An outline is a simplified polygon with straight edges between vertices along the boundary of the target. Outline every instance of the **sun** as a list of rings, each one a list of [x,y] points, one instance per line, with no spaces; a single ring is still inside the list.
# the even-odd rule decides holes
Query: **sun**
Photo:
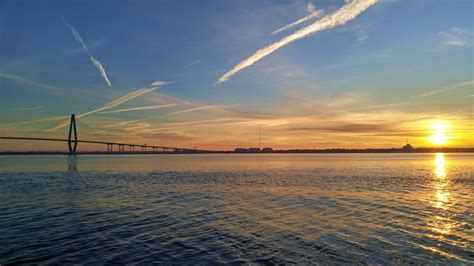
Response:
[[[445,122],[439,121],[435,123],[434,123],[432,127],[432,131],[433,133],[429,138],[432,143],[436,145],[441,145],[446,144],[448,140],[448,135],[447,137],[446,132],[448,127]]]
[[[430,138],[431,142],[434,144],[438,145],[442,145],[446,143],[447,141],[447,136],[442,132],[435,132]]]

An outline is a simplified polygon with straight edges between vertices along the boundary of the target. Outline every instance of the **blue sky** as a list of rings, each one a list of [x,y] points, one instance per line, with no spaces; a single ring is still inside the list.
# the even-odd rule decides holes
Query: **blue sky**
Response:
[[[115,140],[220,149],[258,145],[258,127],[262,127],[265,145],[278,148],[307,147],[386,147],[399,146],[408,138],[417,146],[430,146],[429,137],[438,124],[443,123],[451,146],[473,146],[473,64],[474,52],[473,1],[379,1],[345,23],[306,36],[279,49],[233,75],[227,81],[215,84],[219,78],[256,51],[332,14],[348,4],[344,1],[42,1],[23,1],[0,1],[0,135],[46,136],[59,137],[65,135],[66,128],[52,130],[63,122],[60,117],[73,113],[82,114],[104,106],[118,98],[142,88],[153,88],[150,84],[156,81],[171,82],[121,104],[81,118],[80,130],[82,138],[111,138]],[[316,11],[322,12],[317,16],[296,27],[276,34],[271,33]],[[72,34],[65,21],[79,33],[90,52],[90,56]],[[90,57],[100,62],[110,81],[110,87]],[[111,113],[106,111],[155,106],[168,106]]]

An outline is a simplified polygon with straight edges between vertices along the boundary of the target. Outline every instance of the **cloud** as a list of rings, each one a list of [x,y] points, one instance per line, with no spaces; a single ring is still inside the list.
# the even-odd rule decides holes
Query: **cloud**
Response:
[[[364,43],[368,36],[369,29],[371,25],[369,24],[358,24],[360,25],[355,25],[352,29],[354,32],[355,36],[357,39],[357,43],[360,44]]]
[[[103,66],[100,61],[99,61],[95,58],[93,56],[85,44],[81,36],[75,29],[72,25],[70,25],[63,17],[63,20],[66,26],[70,29],[72,33],[74,38],[81,44],[87,54],[88,54],[91,61],[96,67],[99,71],[101,75],[104,79],[108,86],[112,86],[105,69]]]
[[[187,126],[196,124],[200,124],[207,125],[210,123],[221,123],[219,122],[234,120],[231,118],[223,118],[219,119],[212,119],[204,120],[192,121],[180,122],[168,123],[164,123],[161,125],[170,126],[180,126],[185,125]]]
[[[309,13],[313,13],[318,11],[315,5],[311,2],[309,2],[306,7],[306,11]]]
[[[104,128],[121,127],[130,124],[140,122],[151,119],[152,118],[143,118],[139,119],[136,119],[132,120],[124,121],[117,123],[111,124],[103,127],[106,127]]]
[[[22,86],[21,89],[34,90],[41,93],[46,93],[58,96],[64,96],[84,99],[88,100],[92,99],[96,99],[101,95],[95,90],[83,88],[73,88],[69,87],[65,88],[43,83],[38,81],[29,79],[19,76],[3,72],[0,72],[0,79],[5,79],[13,81],[23,85],[29,85],[27,86]]]
[[[171,82],[165,81],[163,81],[159,80],[161,81],[156,81],[150,84],[150,86],[155,86],[159,87],[164,85],[174,83],[174,81],[169,81]]]
[[[423,97],[430,96],[441,93],[456,89],[468,86],[474,84],[474,80],[468,80],[448,87],[436,90],[431,91],[426,93],[415,96],[416,97]]]
[[[140,136],[145,137],[149,137],[155,139],[165,140],[168,141],[172,140],[173,141],[194,141],[198,139],[195,136],[178,131],[176,131],[156,132],[156,130],[152,129],[148,130],[143,131],[145,132],[140,132]]]
[[[132,111],[147,110],[154,110],[169,107],[173,107],[177,105],[178,104],[167,104],[163,105],[156,105],[150,106],[138,107],[123,109],[108,111],[102,112],[100,112],[104,114],[107,113],[116,113]]]
[[[376,105],[363,107],[351,109],[345,110],[346,112],[355,111],[370,110],[374,109],[378,109],[388,107],[403,106],[408,105],[412,105],[413,103],[406,102],[404,103],[394,103],[390,104]]]
[[[196,60],[185,66],[185,68],[188,68],[192,66],[200,63],[202,61],[199,59],[197,60]]]
[[[193,104],[189,101],[182,99],[168,96],[158,93],[154,93],[154,94],[149,96],[146,100],[153,103],[164,104],[176,104],[191,105]]]
[[[463,29],[457,27],[453,27],[446,31],[442,31],[438,32],[437,37],[439,41],[438,48],[462,47],[468,47],[473,46],[474,42],[474,32]]]
[[[463,97],[469,98],[474,97],[474,94],[470,95],[467,95]]]
[[[338,125],[326,127],[294,127],[286,129],[292,131],[317,131],[330,132],[351,133],[361,133],[383,131],[390,131],[390,126],[380,124],[348,123]]]
[[[152,88],[142,88],[127,94],[121,97],[110,102],[99,108],[80,114],[76,116],[77,119],[86,116],[99,112],[115,107],[129,101],[142,95],[153,91],[159,88],[160,87],[154,87]],[[65,120],[65,121],[56,127],[53,128],[47,131],[53,131],[64,127],[68,125],[69,124],[69,120]]]
[[[309,20],[314,18],[318,18],[323,15],[324,11],[322,10],[317,10],[315,6],[311,3],[309,3],[306,9],[310,15],[308,15],[286,26],[280,28],[274,31],[272,34],[273,35],[292,28]]]
[[[335,108],[353,105],[358,103],[365,102],[372,98],[372,93],[367,91],[368,92],[361,92],[359,91],[355,93],[351,93],[340,96],[330,99],[324,101],[325,103],[326,101],[325,106],[329,108]]]
[[[192,112],[200,110],[214,109],[217,108],[225,107],[225,105],[210,105],[208,106],[203,106],[195,108],[188,109],[180,111],[170,113],[167,115],[175,115],[185,113]]]
[[[378,1],[376,0],[355,0],[346,4],[334,12],[307,26],[285,37],[280,40],[265,47],[259,50],[249,57],[245,59],[236,65],[229,71],[222,75],[216,82],[217,85],[230,79],[230,77],[243,69],[248,67],[281,48],[293,42],[320,31],[336,27],[336,26],[343,25],[356,17]]]

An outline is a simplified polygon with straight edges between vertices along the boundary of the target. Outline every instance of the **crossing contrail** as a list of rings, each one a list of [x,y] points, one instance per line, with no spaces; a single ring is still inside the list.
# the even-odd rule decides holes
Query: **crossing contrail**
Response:
[[[76,118],[80,118],[86,116],[99,112],[115,107],[135,98],[136,98],[142,95],[153,91],[159,88],[160,87],[153,87],[151,88],[144,88],[136,90],[110,102],[105,104],[105,105],[96,109],[77,115]],[[66,126],[69,124],[69,120],[65,120],[59,125],[51,129],[47,130],[48,132],[57,130]]]
[[[344,24],[353,19],[370,7],[375,4],[379,0],[353,0],[332,13],[327,15],[315,22],[285,37],[280,40],[265,47],[259,50],[249,57],[245,59],[236,65],[229,71],[221,76],[216,82],[217,85],[230,79],[230,77],[242,70],[250,66],[279,49],[293,42],[303,38],[311,34],[338,26]]]

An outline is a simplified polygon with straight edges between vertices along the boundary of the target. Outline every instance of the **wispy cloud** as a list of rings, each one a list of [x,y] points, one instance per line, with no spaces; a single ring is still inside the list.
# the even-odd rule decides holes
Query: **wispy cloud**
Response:
[[[467,95],[463,97],[469,98],[474,97],[474,94],[470,95]]]
[[[438,48],[461,47],[469,47],[474,45],[474,32],[456,27],[452,27],[452,28],[446,31],[442,31],[438,32],[437,36],[439,40]]]
[[[325,106],[329,108],[335,108],[351,106],[351,105],[358,104],[360,105],[360,103],[367,102],[372,99],[372,92],[370,91],[358,91],[355,93],[345,93],[341,95],[336,95],[336,97],[329,99],[323,101]]]
[[[261,49],[256,52],[236,65],[229,71],[221,76],[216,82],[216,84],[222,83],[230,79],[230,77],[243,69],[248,67],[279,49],[293,42],[303,38],[311,34],[338,26],[344,24],[353,19],[363,12],[368,8],[378,2],[375,0],[353,0],[340,8],[334,12],[307,26],[285,37],[280,40]]]
[[[139,119],[136,119],[124,121],[112,124],[111,124],[104,126],[105,128],[120,127],[130,124],[140,122],[151,119],[152,118],[143,118]]]
[[[202,124],[206,124],[208,125],[210,123],[221,123],[219,122],[234,120],[231,118],[222,118],[218,119],[212,119],[193,121],[180,122],[168,123],[164,123],[161,125],[170,126],[180,126],[184,125],[189,126],[187,125]]]
[[[461,88],[472,85],[474,84],[474,80],[469,80],[451,86],[436,90],[431,91],[426,93],[415,96],[416,97],[423,97],[430,96],[445,92],[460,88]]]
[[[358,24],[360,25],[355,25],[352,29],[357,39],[357,43],[360,44],[364,43],[368,37],[368,32],[371,25],[369,24]]]
[[[167,104],[163,105],[159,105],[147,106],[130,108],[115,110],[102,112],[100,112],[104,114],[107,113],[117,113],[133,111],[148,110],[153,110],[160,109],[168,107],[173,107],[178,105],[176,104]]]
[[[21,89],[34,90],[41,93],[47,93],[52,95],[73,97],[77,99],[82,98],[80,99],[90,100],[91,98],[96,99],[101,96],[96,90],[89,89],[85,88],[63,87],[53,85],[44,83],[39,81],[8,73],[0,72],[0,80],[3,79],[9,80],[23,85],[29,85],[27,86],[21,86]]]
[[[309,20],[314,18],[318,18],[323,15],[324,11],[322,10],[317,10],[315,6],[311,3],[309,3],[307,7],[307,10],[310,14],[286,26],[280,28],[274,31],[272,34],[273,35],[292,28]]]
[[[180,98],[172,97],[162,94],[158,93],[154,93],[154,94],[149,96],[146,100],[153,103],[164,104],[175,104],[192,105],[192,103],[190,101],[186,100]]]
[[[310,127],[292,127],[285,130],[294,131],[316,131],[331,132],[354,133],[389,131],[390,127],[389,125],[379,124],[352,123],[348,122],[332,126]]]
[[[199,59],[197,60],[196,60],[192,62],[185,66],[185,68],[188,68],[192,66],[200,63],[202,61]]]
[[[18,82],[38,88],[43,89],[42,91],[47,91],[51,93],[56,94],[62,95],[66,94],[64,90],[58,87],[57,87],[39,82],[25,78],[20,76],[8,74],[9,73],[0,72],[0,78],[11,80]]]
[[[197,111],[202,110],[214,109],[219,108],[225,107],[225,105],[210,105],[208,106],[204,106],[188,109],[180,111],[174,112],[168,114],[169,116],[174,115],[185,113]]]
[[[384,108],[391,107],[400,106],[404,106],[414,104],[412,103],[406,102],[404,103],[394,103],[390,104],[376,105],[363,107],[350,109],[346,110],[348,112],[353,111],[357,111],[368,110]]]
[[[85,51],[88,55],[91,61],[99,71],[101,75],[104,79],[108,86],[112,86],[105,69],[101,63],[100,61],[93,57],[93,56],[85,44],[81,36],[77,30],[71,25],[67,22],[65,18],[63,18],[65,25],[70,29],[72,33],[74,38],[81,44]]]
[[[166,81],[158,80],[160,81],[156,81],[150,84],[150,86],[154,86],[159,87],[167,84],[171,84],[175,82],[173,81]]]

